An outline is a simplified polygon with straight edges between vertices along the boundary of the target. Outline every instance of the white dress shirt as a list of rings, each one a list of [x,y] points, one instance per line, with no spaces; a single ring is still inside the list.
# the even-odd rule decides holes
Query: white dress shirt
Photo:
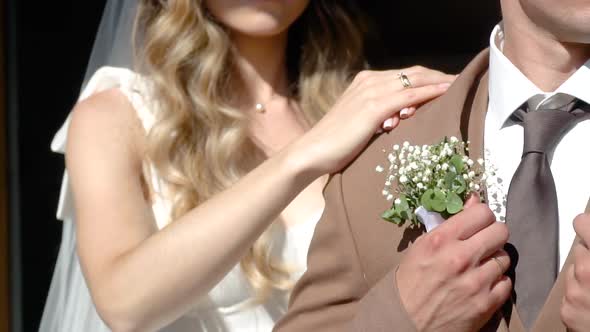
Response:
[[[492,32],[490,43],[489,94],[489,104],[485,122],[485,140],[486,158],[496,170],[496,174],[501,180],[498,187],[500,193],[507,194],[510,182],[520,162],[523,148],[523,127],[510,121],[511,114],[530,98],[541,93],[544,98],[538,105],[542,105],[556,99],[572,96],[590,104],[590,59],[554,92],[544,92],[528,79],[502,52],[503,34],[501,23]],[[559,210],[559,246],[560,268],[564,263],[576,234],[573,228],[573,220],[578,214],[583,213],[590,197],[590,154],[587,147],[590,140],[590,121],[586,120],[578,124],[561,139],[554,152],[553,158],[549,160],[556,187]],[[500,220],[504,220],[506,208],[499,208],[494,211]],[[494,207],[503,199],[501,194],[489,199]]]

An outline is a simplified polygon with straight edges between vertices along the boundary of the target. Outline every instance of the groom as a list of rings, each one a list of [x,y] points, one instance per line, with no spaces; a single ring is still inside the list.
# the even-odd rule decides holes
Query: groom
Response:
[[[590,4],[588,0],[501,0],[504,21],[492,33],[489,50],[484,51],[471,62],[444,96],[424,106],[414,117],[392,132],[377,137],[356,160],[340,173],[333,176],[325,191],[326,209],[315,233],[308,258],[308,270],[294,290],[288,315],[275,327],[277,332],[314,331],[523,331],[553,332],[590,330],[590,214],[575,216],[590,209],[590,106]],[[431,233],[390,224],[379,218],[389,206],[380,193],[386,179],[374,167],[386,164],[386,151],[406,140],[418,145],[438,143],[444,136],[455,136],[471,142],[470,154],[474,159],[483,156],[484,149],[490,152],[486,159],[497,167],[502,191],[507,194],[506,208],[493,211],[473,198],[464,211],[448,220]],[[510,266],[515,267],[511,279],[503,276]],[[506,224],[494,221],[506,217]]]

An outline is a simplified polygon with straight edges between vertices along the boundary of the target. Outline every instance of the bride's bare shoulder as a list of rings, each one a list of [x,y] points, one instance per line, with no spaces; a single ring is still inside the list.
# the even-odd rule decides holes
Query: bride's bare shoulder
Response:
[[[84,155],[90,151],[97,150],[101,153],[108,154],[124,154],[135,159],[139,155],[145,140],[145,134],[141,123],[133,106],[125,94],[117,88],[112,88],[93,95],[77,103],[72,112],[68,132],[68,139],[66,155],[70,154],[74,156]]]

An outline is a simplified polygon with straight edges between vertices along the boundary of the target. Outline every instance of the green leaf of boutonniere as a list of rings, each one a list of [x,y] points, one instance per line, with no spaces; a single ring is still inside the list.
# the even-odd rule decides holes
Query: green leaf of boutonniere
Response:
[[[450,162],[453,166],[458,174],[462,173],[464,169],[464,163],[462,157],[462,156],[456,154],[451,157]]]
[[[437,212],[441,212],[445,211],[446,207],[446,194],[440,190],[435,188],[434,192],[434,196],[432,202],[432,209]]]
[[[382,214],[382,218],[390,222],[394,223],[398,225],[401,224],[402,220],[397,215],[396,211],[393,208],[386,211]]]
[[[424,208],[432,211],[441,212],[446,210],[446,197],[445,193],[438,189],[429,189],[422,195],[421,199],[421,203]]]
[[[444,184],[446,189],[451,190],[452,190],[453,186],[453,182],[454,182],[458,174],[452,171],[449,171],[445,174],[444,179]]]
[[[461,175],[459,175],[455,174],[455,177],[452,183],[451,187],[451,191],[459,195],[463,193],[464,193],[467,188],[466,182],[465,181]]]
[[[429,189],[422,195],[421,200],[421,202],[420,202],[423,207],[428,210],[432,210],[432,201],[434,194],[434,189]]]
[[[409,205],[407,197],[405,194],[401,194],[399,198],[401,202],[397,206],[400,210],[401,211],[407,210],[409,209]]]
[[[455,214],[459,212],[463,209],[463,202],[461,198],[456,193],[450,192],[449,192],[446,197],[446,211],[451,215]]]

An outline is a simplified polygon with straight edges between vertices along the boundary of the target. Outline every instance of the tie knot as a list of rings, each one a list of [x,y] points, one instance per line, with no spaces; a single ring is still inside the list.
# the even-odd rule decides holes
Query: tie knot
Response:
[[[559,110],[539,110],[525,113],[523,119],[524,135],[524,144],[523,155],[533,152],[540,153],[548,153],[553,151],[563,136],[572,126],[576,117],[571,113]]]

